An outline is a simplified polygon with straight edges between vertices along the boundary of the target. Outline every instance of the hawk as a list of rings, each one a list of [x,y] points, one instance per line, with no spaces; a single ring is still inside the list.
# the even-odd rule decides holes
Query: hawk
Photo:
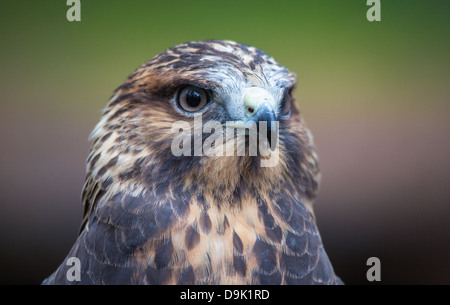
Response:
[[[312,137],[295,105],[292,93],[296,83],[296,77],[267,54],[253,47],[230,41],[210,40],[180,44],[161,53],[137,69],[114,93],[90,137],[92,145],[87,161],[87,174],[82,194],[84,213],[80,234],[66,259],[43,284],[340,284],[340,279],[336,275],[325,251],[314,217],[312,204],[317,192],[320,174]],[[277,142],[279,154],[275,166],[261,166],[266,157],[259,152],[251,156],[247,147],[242,155],[173,154],[173,142],[181,135],[173,132],[174,123],[182,121],[191,126],[199,115],[205,127],[210,122],[241,122],[241,129],[249,122],[271,122],[265,131],[258,127],[256,132],[268,134],[268,142]],[[80,281],[70,281],[67,276],[68,267],[66,260],[73,257],[80,261]],[[270,139],[272,122],[277,122],[277,139]],[[231,133],[222,130],[224,142]],[[248,129],[242,138],[249,144]],[[205,142],[206,133],[200,137]],[[222,142],[216,141],[216,149]]]

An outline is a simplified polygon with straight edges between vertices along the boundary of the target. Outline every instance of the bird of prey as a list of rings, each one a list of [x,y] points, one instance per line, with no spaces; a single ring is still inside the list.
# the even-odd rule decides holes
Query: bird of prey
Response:
[[[114,93],[91,135],[92,145],[87,161],[87,174],[82,194],[84,213],[81,231],[66,259],[43,284],[341,284],[324,249],[314,216],[312,206],[318,187],[320,172],[312,138],[294,102],[293,91],[297,77],[264,52],[253,47],[230,41],[211,40],[180,44],[161,53],[137,69]],[[173,143],[180,135],[173,131],[174,124],[181,121],[191,125],[200,116],[204,127],[210,122],[243,122],[242,128],[249,122],[277,122],[277,142],[279,154],[275,166],[261,166],[265,157],[259,152],[251,156],[247,149],[240,155],[173,154]],[[69,279],[67,260],[73,257],[79,259],[80,279]],[[243,139],[248,142],[248,129]],[[206,132],[200,139],[205,142]]]

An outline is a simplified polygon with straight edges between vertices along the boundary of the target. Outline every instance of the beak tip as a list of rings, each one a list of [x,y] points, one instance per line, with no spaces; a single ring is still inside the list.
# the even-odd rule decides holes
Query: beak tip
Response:
[[[256,113],[252,116],[251,120],[255,122],[257,125],[258,134],[260,131],[260,127],[262,122],[266,123],[266,133],[265,135],[267,140],[270,147],[272,147],[272,122],[276,122],[277,121],[277,117],[275,111],[271,105],[269,104],[263,104],[257,109]]]

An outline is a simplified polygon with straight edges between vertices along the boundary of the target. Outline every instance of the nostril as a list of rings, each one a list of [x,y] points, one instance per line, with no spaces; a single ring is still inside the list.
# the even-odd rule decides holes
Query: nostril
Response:
[[[253,113],[254,111],[255,110],[251,107],[247,107],[249,108],[247,109],[249,113]]]

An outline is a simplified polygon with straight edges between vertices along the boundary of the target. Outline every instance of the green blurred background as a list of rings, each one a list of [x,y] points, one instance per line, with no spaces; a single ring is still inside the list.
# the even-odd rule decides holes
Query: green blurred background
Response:
[[[450,1],[410,1],[381,0],[381,22],[368,22],[366,0],[338,1],[329,0],[315,1],[107,1],[81,0],[81,22],[68,22],[66,1],[3,1],[0,11],[0,284],[38,284],[61,263],[76,238],[82,212],[80,197],[89,145],[87,138],[113,91],[135,69],[161,51],[183,42],[208,39],[228,39],[259,47],[298,75],[297,103],[314,135],[320,159],[323,178],[315,209],[324,243],[337,272],[346,283],[366,284],[367,258],[375,256],[381,259],[381,284],[450,284],[450,124],[449,120],[450,106]]]

